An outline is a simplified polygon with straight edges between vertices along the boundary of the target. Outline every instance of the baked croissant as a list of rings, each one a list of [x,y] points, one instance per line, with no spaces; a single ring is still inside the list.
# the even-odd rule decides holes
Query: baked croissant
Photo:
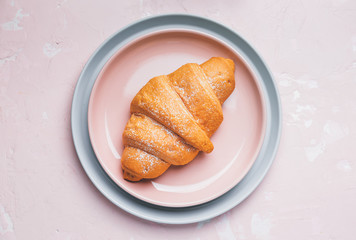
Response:
[[[200,151],[208,153],[212,151],[214,147],[210,138],[220,125],[223,120],[223,115],[221,105],[233,91],[235,86],[234,64],[232,60],[219,57],[213,57],[201,65],[190,63],[184,65],[169,75],[164,75],[153,78],[139,91],[132,101],[130,108],[131,116],[123,133],[123,142],[125,147],[122,156],[121,163],[125,179],[131,181],[138,181],[142,179],[150,179],[158,177],[166,171],[170,165],[185,165],[194,159]]]

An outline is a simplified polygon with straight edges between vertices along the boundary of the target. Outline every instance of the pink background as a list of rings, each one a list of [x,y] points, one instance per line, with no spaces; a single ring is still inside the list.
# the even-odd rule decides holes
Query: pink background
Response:
[[[139,1],[107,1],[61,0],[57,1],[1,0],[0,5],[0,239],[222,239],[355,239],[356,195],[356,2],[352,0],[300,1],[180,1]],[[283,111],[283,130],[280,147],[275,161],[263,182],[249,198],[237,207],[222,215],[209,221],[180,226],[170,226],[153,223],[133,217],[112,204],[93,186],[80,165],[72,143],[70,124],[70,111],[72,96],[79,74],[89,57],[102,41],[122,27],[141,18],[164,13],[189,13],[207,17],[220,22],[237,31],[251,43],[267,62],[274,76],[280,93]]]

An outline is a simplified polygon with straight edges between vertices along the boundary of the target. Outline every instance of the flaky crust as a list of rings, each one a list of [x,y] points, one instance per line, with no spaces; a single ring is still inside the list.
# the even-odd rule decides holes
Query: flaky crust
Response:
[[[200,126],[203,131],[210,137],[220,125],[223,120],[223,115],[221,105],[211,86],[209,85],[207,77],[201,67],[197,64],[185,64],[174,72],[167,76],[173,86],[174,90],[178,93],[185,106]],[[202,149],[198,149],[203,151]]]
[[[165,162],[161,160],[155,156],[137,148],[127,146],[124,150],[122,156],[122,165],[124,172],[124,177],[132,181],[137,181],[143,178],[155,178],[159,176],[165,172],[171,164]]]
[[[163,75],[164,76],[159,76],[152,79],[138,92],[131,103],[130,109],[131,113],[141,113],[154,119],[161,124],[170,129],[185,140],[189,144],[205,152],[211,152],[213,149],[213,145],[206,133],[199,125],[192,115],[188,110],[177,93],[176,92],[171,85],[167,76]]]
[[[140,149],[155,156],[168,163],[175,165],[184,165],[193,160],[199,151],[195,148],[185,142],[183,139],[173,132],[146,115],[140,114],[132,114],[130,119],[127,124],[123,134],[124,145]]]

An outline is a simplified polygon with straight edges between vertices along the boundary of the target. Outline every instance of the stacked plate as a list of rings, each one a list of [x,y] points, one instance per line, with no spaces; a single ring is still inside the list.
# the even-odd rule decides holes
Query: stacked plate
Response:
[[[184,224],[206,220],[228,211],[246,198],[254,190],[264,177],[272,162],[279,142],[281,127],[280,103],[272,77],[263,61],[251,46],[237,34],[224,26],[210,20],[190,15],[163,15],[142,20],[123,29],[111,37],[99,47],[89,60],[79,78],[72,102],[72,129],[74,144],[83,167],[94,185],[110,200],[125,211],[142,218],[156,222],[172,224]],[[197,158],[186,166],[180,167],[172,167],[162,176],[151,181],[131,182],[123,180],[120,159],[123,150],[122,133],[130,115],[129,110],[131,100],[143,85],[154,76],[168,74],[188,62],[202,63],[215,55],[233,59],[236,65],[236,90],[223,105],[224,121],[212,138],[215,148],[211,154],[200,153]]]

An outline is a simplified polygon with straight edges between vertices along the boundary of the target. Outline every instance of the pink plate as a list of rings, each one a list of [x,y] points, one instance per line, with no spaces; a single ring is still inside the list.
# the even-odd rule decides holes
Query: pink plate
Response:
[[[253,164],[259,152],[265,133],[265,109],[262,92],[258,83],[249,67],[239,54],[227,45],[214,37],[196,31],[175,29],[153,32],[140,37],[126,45],[113,55],[103,68],[96,81],[90,97],[88,115],[89,134],[94,151],[100,163],[112,180],[128,193],[144,201],[161,206],[174,207],[186,207],[204,203],[221,196],[237,184],[246,174]],[[120,156],[123,150],[122,134],[130,115],[129,109],[131,101],[135,95],[152,77],[173,72],[183,64],[191,62],[199,64],[214,56],[219,56],[233,59],[236,65],[236,89],[223,106],[224,121],[212,138],[215,150],[209,154],[200,153],[195,160],[185,166],[179,167],[171,167],[163,175],[156,179],[134,183],[124,180],[121,168]]]

